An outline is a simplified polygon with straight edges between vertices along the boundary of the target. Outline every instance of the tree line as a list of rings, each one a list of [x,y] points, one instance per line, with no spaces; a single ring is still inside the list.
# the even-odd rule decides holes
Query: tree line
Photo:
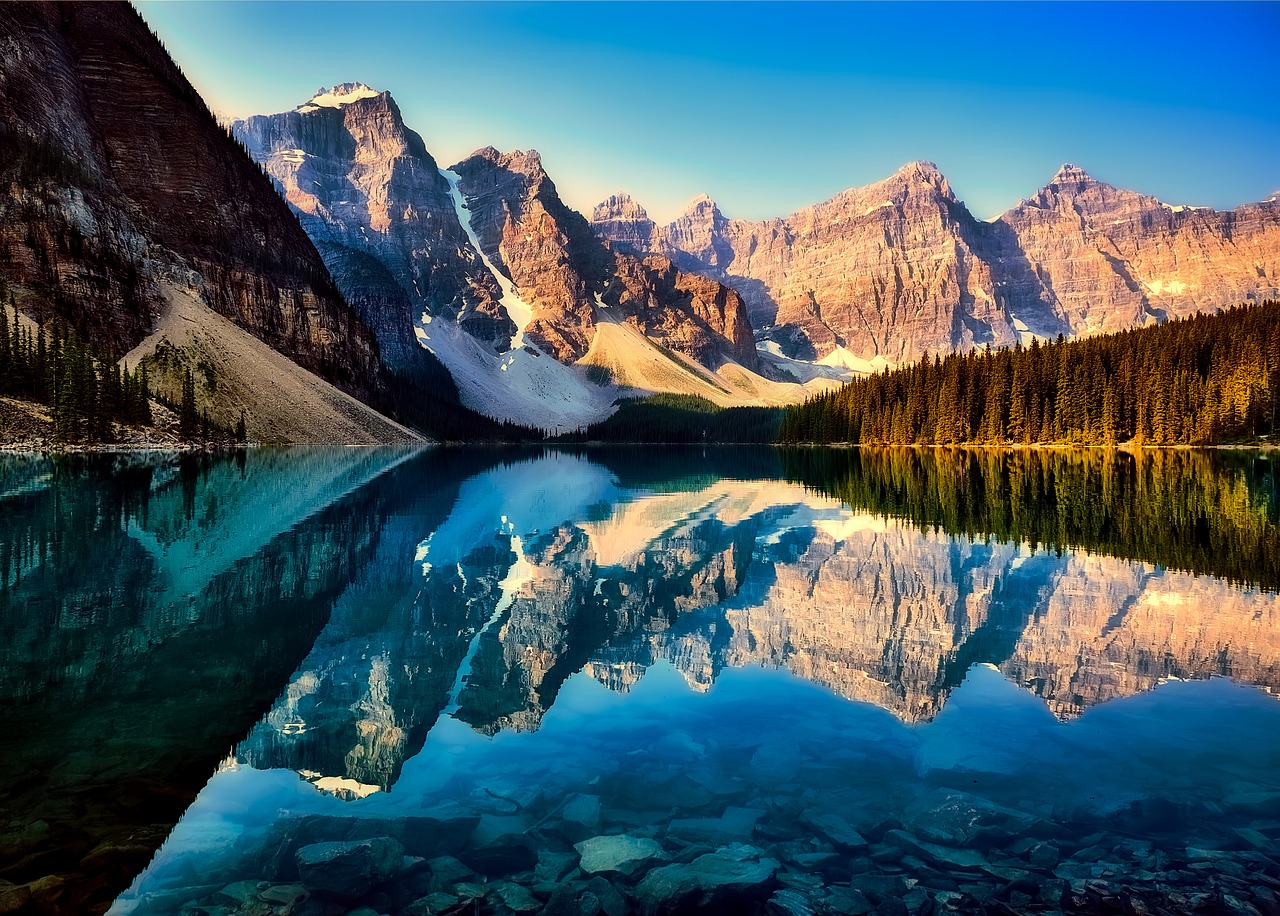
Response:
[[[561,435],[552,441],[568,443],[604,442],[615,443],[723,444],[770,443],[777,437],[783,413],[779,407],[743,407],[721,408],[706,399],[694,395],[672,394],[657,394],[645,398],[622,400],[614,414],[577,431]]]
[[[54,437],[63,442],[111,441],[113,422],[141,425],[152,424],[149,385],[145,366],[133,372],[87,346],[75,333],[56,321],[35,330],[19,321],[17,310],[10,305],[0,307],[0,394],[31,400],[51,407]]]
[[[1199,315],[1155,326],[1067,342],[1060,336],[1056,342],[936,357],[860,379],[787,410],[778,436],[781,443],[857,443],[878,445],[1029,444],[1112,445],[1127,442],[1156,445],[1185,444],[1198,445],[1250,440],[1276,432],[1280,398],[1280,302],[1270,300],[1209,315]]]

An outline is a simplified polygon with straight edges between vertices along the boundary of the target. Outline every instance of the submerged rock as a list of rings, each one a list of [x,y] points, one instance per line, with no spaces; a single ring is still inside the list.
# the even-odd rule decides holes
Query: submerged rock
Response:
[[[399,868],[404,858],[404,848],[397,840],[387,837],[377,837],[368,840],[318,843],[297,850],[296,859],[301,883],[310,892],[346,900],[354,900],[366,894],[373,886],[389,879]]]
[[[664,855],[661,845],[654,840],[626,835],[611,835],[594,837],[574,845],[581,857],[580,867],[585,874],[615,872],[631,875]]]
[[[753,899],[760,900],[767,898],[776,885],[775,876],[780,864],[777,860],[763,856],[762,850],[741,844],[734,845],[700,856],[688,864],[674,864],[656,868],[649,872],[636,888],[635,897],[641,911],[648,914],[683,908],[723,908],[740,906]]]

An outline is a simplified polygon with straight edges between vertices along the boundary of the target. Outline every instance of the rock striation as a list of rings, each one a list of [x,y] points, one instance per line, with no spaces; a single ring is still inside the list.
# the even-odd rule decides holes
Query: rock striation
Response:
[[[712,277],[740,291],[756,328],[788,357],[813,361],[839,352],[852,365],[870,368],[857,361],[901,363],[925,354],[1026,342],[1033,336],[1048,338],[1114,331],[1280,294],[1280,197],[1228,211],[1166,205],[1155,198],[1115,188],[1068,164],[1034,196],[991,222],[975,219],[932,163],[914,161],[879,183],[849,190],[778,220],[728,220],[707,196],[696,198],[674,222],[657,227],[638,203],[625,194],[611,196],[593,210],[593,229],[622,250],[666,256],[682,269]]]
[[[5,178],[0,196],[0,276],[20,309],[36,321],[61,317],[100,349],[120,356],[141,342],[167,307],[166,289],[180,288],[303,368],[367,401],[379,391],[379,355],[375,337],[340,296],[317,252],[261,172],[228,137],[136,11],[126,5],[13,4],[0,9],[0,55],[0,152]]]

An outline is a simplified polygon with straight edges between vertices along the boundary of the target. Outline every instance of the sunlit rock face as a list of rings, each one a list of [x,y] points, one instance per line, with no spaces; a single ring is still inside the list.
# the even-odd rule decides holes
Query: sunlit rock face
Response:
[[[447,181],[418,134],[407,127],[392,96],[359,84],[339,86],[290,112],[255,116],[232,123],[232,132],[279,185],[349,300],[363,308],[364,317],[377,330],[384,357],[393,368],[411,372],[421,361],[433,359],[418,344],[412,331],[421,313],[457,322],[473,337],[499,352],[507,349],[516,327],[500,300],[499,285],[473,249],[457,216]]]
[[[1042,286],[1038,299],[1063,317],[1074,335],[1121,330],[1149,323],[1224,308],[1244,300],[1274,297],[1280,290],[1280,202],[1274,199],[1224,212],[1195,206],[1170,206],[1149,195],[1118,189],[1095,179],[1078,167],[1065,165],[1043,189],[1002,216],[998,222],[1011,229],[1025,258],[1034,265]]]
[[[594,208],[593,229],[625,251],[663,254],[685,270],[703,273],[740,290],[755,327],[794,358],[824,358],[843,348],[856,359],[902,363],[923,355],[1056,337],[1115,331],[1280,294],[1280,204],[1276,198],[1226,211],[1167,205],[1152,197],[1117,189],[1068,164],[1038,193],[991,222],[975,219],[932,163],[916,162],[875,184],[851,189],[780,219],[753,221],[726,218],[711,199],[701,195],[671,224],[656,227],[636,200],[617,194]]]
[[[631,323],[649,338],[710,368],[717,368],[727,355],[751,370],[757,368],[753,333],[739,294],[706,277],[686,275],[664,258],[640,259],[610,250],[595,236],[586,220],[562,202],[536,150],[501,152],[488,146],[454,166],[480,248],[495,266],[510,278],[533,313],[524,331],[529,340],[561,362],[572,363],[588,354],[600,319],[618,319]]]

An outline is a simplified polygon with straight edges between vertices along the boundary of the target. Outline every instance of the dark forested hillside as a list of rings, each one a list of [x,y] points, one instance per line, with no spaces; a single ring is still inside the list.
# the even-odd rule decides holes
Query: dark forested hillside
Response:
[[[939,444],[1207,444],[1255,439],[1275,432],[1280,401],[1280,302],[1269,301],[1151,327],[1087,339],[935,358],[854,381],[843,388],[787,410],[779,440],[790,443]]]

